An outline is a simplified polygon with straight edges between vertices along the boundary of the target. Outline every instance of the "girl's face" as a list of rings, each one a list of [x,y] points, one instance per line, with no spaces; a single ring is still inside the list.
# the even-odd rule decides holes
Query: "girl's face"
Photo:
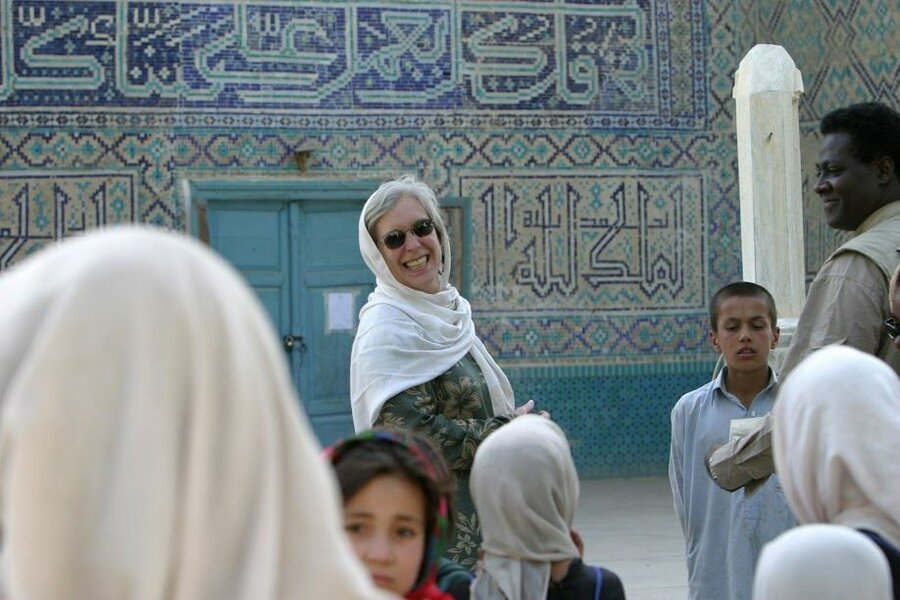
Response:
[[[412,289],[427,293],[438,293],[441,287],[442,252],[436,229],[427,234],[421,238],[412,231],[415,225],[423,220],[429,220],[429,215],[416,197],[406,196],[396,202],[393,207],[376,222],[374,230],[376,243],[390,271],[400,283]],[[390,232],[403,232],[403,242],[398,248],[388,248],[384,239]]]
[[[376,586],[390,591],[401,596],[407,593],[415,583],[424,555],[426,539],[425,495],[418,485],[395,475],[380,475],[372,480],[343,504],[344,526],[358,557],[368,569]]]

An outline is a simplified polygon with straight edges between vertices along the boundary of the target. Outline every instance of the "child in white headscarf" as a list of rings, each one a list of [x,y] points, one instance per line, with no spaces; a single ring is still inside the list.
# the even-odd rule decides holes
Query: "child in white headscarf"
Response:
[[[66,598],[101,600],[262,600],[306,598],[379,598],[342,534],[335,483],[301,412],[277,338],[259,302],[233,269],[197,243],[182,236],[143,229],[123,228],[87,234],[39,253],[0,277],[0,409],[0,520],[6,597],[17,599]]]
[[[764,547],[758,562],[754,582],[753,600],[891,600],[891,580],[887,560],[876,545],[864,535],[848,527],[825,524],[815,524],[797,527],[784,533]]]
[[[896,459],[900,454],[900,380],[889,366],[877,358],[849,347],[834,345],[813,353],[798,365],[780,391],[775,410],[774,451],[775,463],[789,504],[801,523],[834,523],[860,530],[880,547],[891,565],[895,599],[900,597],[900,470]]]
[[[610,570],[583,564],[572,525],[579,492],[578,478],[568,442],[560,427],[548,419],[525,414],[490,435],[477,450],[471,474],[470,486],[483,531],[482,553],[472,590],[473,600],[623,600],[625,596],[621,580]]]

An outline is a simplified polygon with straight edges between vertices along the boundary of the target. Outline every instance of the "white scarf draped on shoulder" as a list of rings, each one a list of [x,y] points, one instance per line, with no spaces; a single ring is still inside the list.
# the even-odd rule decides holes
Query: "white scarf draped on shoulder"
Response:
[[[350,383],[354,426],[357,432],[371,427],[378,417],[385,402],[392,397],[410,388],[430,381],[449,370],[470,352],[480,368],[489,391],[494,415],[508,414],[514,411],[514,395],[508,379],[476,335],[470,305],[449,282],[451,260],[449,241],[444,234],[442,241],[443,269],[441,277],[442,292],[430,294],[411,289],[396,280],[365,226],[365,216],[370,206],[368,201],[359,219],[358,236],[362,257],[376,277],[376,287],[360,312],[358,329],[352,350]]]

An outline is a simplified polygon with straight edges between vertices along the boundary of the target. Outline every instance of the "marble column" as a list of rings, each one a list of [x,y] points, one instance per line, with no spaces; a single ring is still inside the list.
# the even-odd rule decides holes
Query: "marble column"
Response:
[[[801,74],[784,48],[776,45],[760,44],[753,47],[742,60],[736,73],[733,95],[736,101],[736,123],[738,154],[743,278],[766,287],[776,300],[783,337],[772,363],[777,367],[794,329],[805,300],[804,232],[801,187],[801,168],[798,105],[803,86]]]

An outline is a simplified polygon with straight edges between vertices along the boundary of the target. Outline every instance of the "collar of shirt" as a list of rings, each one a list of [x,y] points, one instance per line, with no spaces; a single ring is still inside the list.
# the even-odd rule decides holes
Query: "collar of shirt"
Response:
[[[725,374],[727,369],[727,365],[720,372],[714,381],[712,391],[715,396],[719,394],[731,401],[736,402],[742,406],[743,405],[737,397],[726,389],[724,382]],[[765,395],[777,385],[778,379],[776,373],[769,367],[769,379],[767,385],[757,393],[751,405],[761,396]],[[751,409],[744,407],[746,411]]]

